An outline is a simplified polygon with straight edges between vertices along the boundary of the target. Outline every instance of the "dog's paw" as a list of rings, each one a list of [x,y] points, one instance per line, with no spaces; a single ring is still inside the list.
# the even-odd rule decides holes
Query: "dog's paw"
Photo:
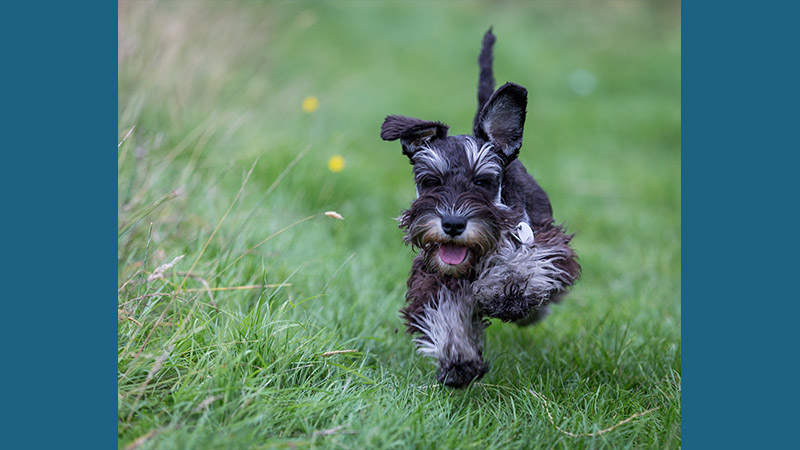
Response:
[[[480,360],[472,360],[470,361],[457,361],[440,365],[439,372],[437,378],[439,382],[447,386],[457,388],[464,388],[469,385],[472,381],[479,380],[488,370],[488,364]]]
[[[550,312],[549,306],[545,306],[537,309],[532,310],[527,316],[521,319],[514,321],[515,324],[519,326],[528,326],[533,325],[539,322],[545,318]]]
[[[528,317],[547,304],[547,296],[541,296],[531,295],[525,284],[508,283],[501,290],[500,286],[496,286],[489,288],[478,289],[474,296],[475,300],[480,312],[486,316],[499,319],[505,322],[512,322],[522,320]]]

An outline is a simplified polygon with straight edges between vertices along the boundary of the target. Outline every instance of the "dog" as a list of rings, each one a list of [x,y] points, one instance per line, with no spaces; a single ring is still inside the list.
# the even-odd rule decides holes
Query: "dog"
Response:
[[[436,358],[438,363],[438,381],[449,387],[463,388],[484,375],[489,367],[483,357],[485,328],[490,324],[489,317],[525,326],[540,321],[548,312],[549,303],[559,301],[580,276],[581,268],[569,243],[573,237],[555,224],[549,198],[517,158],[521,147],[527,107],[527,89],[509,82],[496,89],[492,66],[495,38],[491,28],[484,35],[479,56],[478,106],[471,135],[448,136],[448,124],[395,115],[387,116],[381,126],[381,139],[388,141],[400,140],[403,153],[412,164],[417,197],[398,219],[400,228],[405,231],[404,242],[419,252],[413,261],[407,284],[406,305],[401,311],[408,333],[420,335],[414,339],[420,354]]]

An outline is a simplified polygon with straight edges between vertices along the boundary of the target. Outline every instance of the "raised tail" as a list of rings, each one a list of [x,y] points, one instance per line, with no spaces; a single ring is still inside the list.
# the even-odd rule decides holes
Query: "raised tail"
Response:
[[[478,117],[484,106],[491,96],[494,91],[495,83],[492,66],[493,60],[492,48],[495,42],[495,37],[490,28],[483,37],[482,46],[478,59],[478,63],[480,69],[478,87],[478,106],[474,121],[474,127],[477,123]]]

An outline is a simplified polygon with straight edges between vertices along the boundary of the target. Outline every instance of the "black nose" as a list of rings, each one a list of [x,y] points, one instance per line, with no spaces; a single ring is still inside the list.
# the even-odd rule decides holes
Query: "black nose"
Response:
[[[441,218],[441,225],[444,232],[452,237],[455,237],[459,235],[466,229],[467,219],[463,217],[451,215],[448,215]]]

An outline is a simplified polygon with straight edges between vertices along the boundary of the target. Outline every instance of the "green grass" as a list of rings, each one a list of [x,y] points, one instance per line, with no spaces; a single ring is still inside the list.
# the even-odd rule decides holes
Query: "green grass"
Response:
[[[680,172],[680,5],[640,2],[556,4],[442,2],[242,3],[121,3],[119,19],[119,140],[135,127],[119,148],[119,447],[171,449],[346,448],[677,448],[681,447]],[[498,37],[494,66],[498,84],[510,80],[529,88],[529,113],[521,159],[551,196],[557,220],[577,234],[573,242],[584,269],[582,280],[544,323],[527,329],[495,321],[487,331],[487,357],[493,368],[481,382],[461,391],[436,386],[434,361],[417,356],[396,312],[404,303],[405,281],[413,255],[393,220],[415,197],[410,168],[397,143],[384,143],[377,134],[386,114],[404,114],[449,123],[453,134],[468,133],[474,111],[478,42],[490,24]],[[598,80],[592,94],[579,96],[570,87],[570,75],[582,68]],[[567,434],[593,434],[651,408],[659,408],[600,435],[574,437]],[[341,173],[328,171],[327,160],[338,153],[348,163]],[[310,94],[319,98],[319,109],[308,115],[299,105]],[[185,255],[160,278],[147,281],[157,267]],[[320,214],[331,209],[343,214],[344,222]],[[256,285],[280,286],[231,290],[203,290]]]

